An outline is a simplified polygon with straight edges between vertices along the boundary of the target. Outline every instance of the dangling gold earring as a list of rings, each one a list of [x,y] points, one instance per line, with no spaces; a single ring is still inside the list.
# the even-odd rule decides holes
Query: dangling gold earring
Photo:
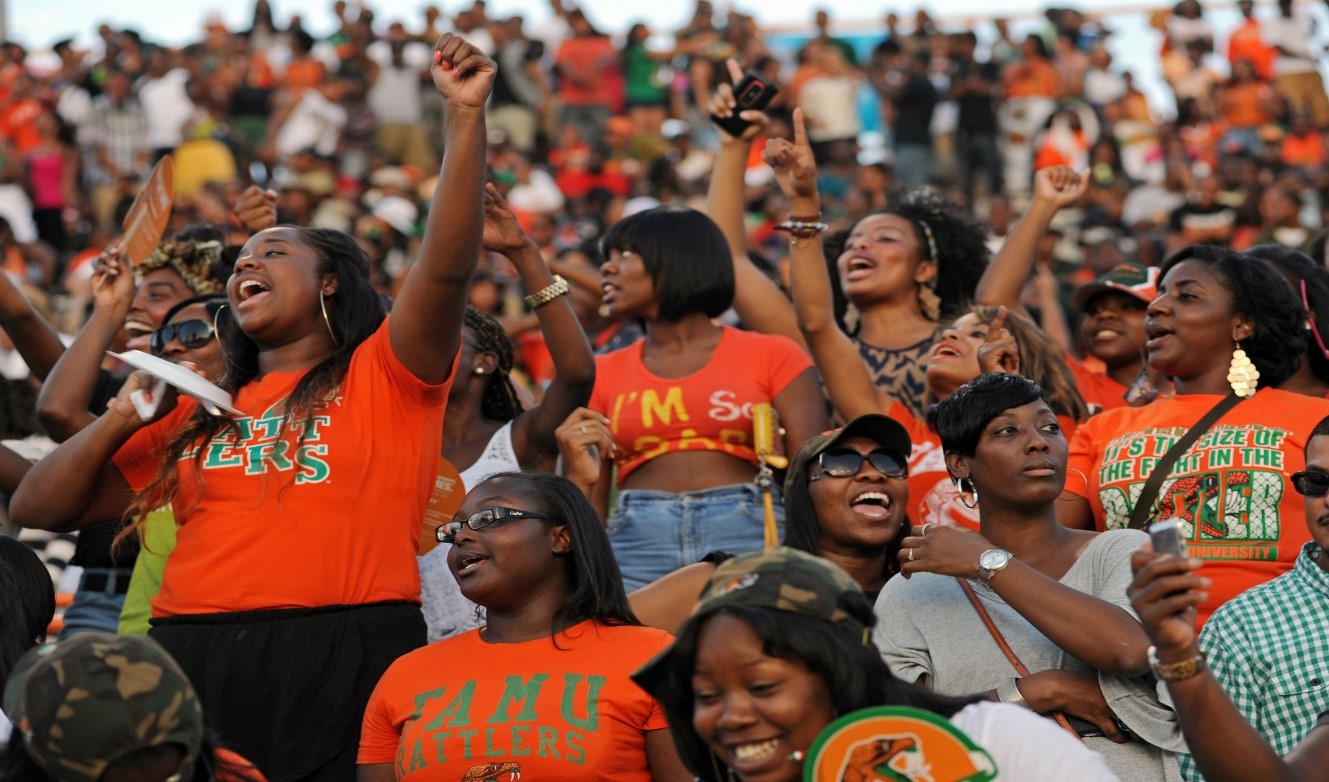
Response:
[[[847,304],[843,317],[843,322],[847,333],[852,335],[857,332],[860,319],[860,313],[854,304],[851,302]]]
[[[225,344],[222,342],[220,330],[220,318],[223,311],[229,309],[229,304],[222,304],[214,314],[212,321],[212,325],[214,334],[214,339],[217,341],[219,350],[225,363],[238,371],[240,368],[232,359],[227,352]],[[218,378],[216,382],[218,386],[223,383],[223,378]]]
[[[1233,353],[1227,378],[1234,394],[1244,398],[1253,397],[1256,391],[1260,374],[1258,370],[1249,358],[1238,342]]]
[[[935,322],[939,321],[941,316],[941,300],[934,288],[935,280],[931,283],[920,283],[918,290],[918,300],[922,314],[929,320]]]
[[[340,347],[340,343],[330,321],[326,308],[326,302],[327,296],[320,296],[320,307],[322,315],[331,337],[334,343],[334,347]]]

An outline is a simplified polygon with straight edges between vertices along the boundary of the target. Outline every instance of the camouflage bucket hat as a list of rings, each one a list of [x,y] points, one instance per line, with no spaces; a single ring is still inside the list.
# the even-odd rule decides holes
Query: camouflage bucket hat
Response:
[[[700,596],[694,616],[709,613],[726,606],[751,606],[799,614],[843,628],[864,644],[870,643],[870,629],[842,607],[841,598],[848,593],[862,593],[859,585],[840,567],[824,559],[796,549],[780,546],[731,558],[717,567]],[[668,681],[670,668],[678,662],[671,645],[630,677],[645,690],[654,694]]]
[[[204,736],[203,714],[198,700],[183,671],[160,645],[146,636],[120,636],[99,632],[80,634],[68,640],[31,650],[18,662],[4,690],[3,706],[33,761],[59,782],[96,782],[114,762],[140,749],[177,743],[186,753],[178,778],[189,778]]]

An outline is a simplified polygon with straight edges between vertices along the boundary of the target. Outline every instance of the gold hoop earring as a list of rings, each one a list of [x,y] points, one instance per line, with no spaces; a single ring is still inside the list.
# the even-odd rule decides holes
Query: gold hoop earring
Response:
[[[1087,476],[1084,472],[1076,468],[1068,468],[1068,473],[1073,473],[1078,475],[1083,486],[1083,495],[1077,494],[1069,489],[1064,488],[1062,493],[1058,496],[1058,500],[1069,501],[1080,498],[1082,496],[1087,495],[1089,484]]]
[[[242,369],[231,359],[221,338],[220,317],[222,312],[229,309],[229,304],[222,304],[214,314],[212,321],[212,325],[214,333],[214,338],[217,342],[219,350],[225,363],[236,370]],[[219,378],[216,384],[221,385],[221,379]]]
[[[339,348],[340,344],[329,318],[326,308],[326,302],[327,296],[320,296],[320,307],[322,315],[335,347]]]

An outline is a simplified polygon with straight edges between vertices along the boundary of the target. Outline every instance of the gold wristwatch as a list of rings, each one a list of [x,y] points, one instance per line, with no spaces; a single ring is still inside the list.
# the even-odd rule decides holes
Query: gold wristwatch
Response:
[[[1174,682],[1185,680],[1197,675],[1207,669],[1206,657],[1201,653],[1182,661],[1171,663],[1163,663],[1158,660],[1156,647],[1150,646],[1147,653],[1149,663],[1157,678],[1163,681]]]

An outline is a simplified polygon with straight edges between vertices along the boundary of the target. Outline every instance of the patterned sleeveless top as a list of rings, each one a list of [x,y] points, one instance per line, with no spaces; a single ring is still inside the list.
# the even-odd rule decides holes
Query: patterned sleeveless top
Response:
[[[862,357],[877,387],[900,403],[911,415],[924,421],[927,391],[926,376],[926,359],[934,344],[934,338],[930,337],[914,345],[896,350],[877,347],[855,339]]]

